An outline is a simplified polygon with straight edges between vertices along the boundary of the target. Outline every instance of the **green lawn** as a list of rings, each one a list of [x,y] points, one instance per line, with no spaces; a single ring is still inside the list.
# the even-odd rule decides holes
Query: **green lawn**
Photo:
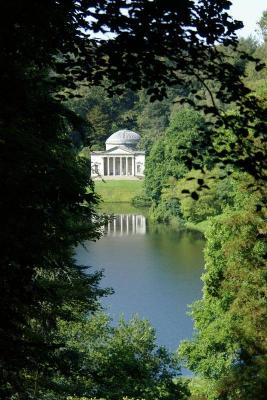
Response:
[[[102,199],[105,203],[130,203],[133,197],[142,193],[143,187],[143,181],[139,180],[108,180],[104,182],[102,181],[95,181],[95,185],[96,193],[100,195]]]

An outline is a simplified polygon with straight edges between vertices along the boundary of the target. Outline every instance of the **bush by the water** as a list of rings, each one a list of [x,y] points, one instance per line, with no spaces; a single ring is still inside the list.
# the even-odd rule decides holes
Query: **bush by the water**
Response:
[[[146,194],[142,194],[134,197],[131,202],[133,206],[142,208],[143,207],[150,207],[152,203],[152,202],[151,198],[145,195]]]

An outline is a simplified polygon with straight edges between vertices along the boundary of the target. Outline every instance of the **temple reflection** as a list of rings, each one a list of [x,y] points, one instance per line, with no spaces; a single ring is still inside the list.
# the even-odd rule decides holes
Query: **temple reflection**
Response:
[[[133,235],[141,235],[146,233],[146,219],[143,215],[127,214],[120,214],[118,215],[114,215],[107,224],[105,228],[105,231],[108,236],[112,236]]]

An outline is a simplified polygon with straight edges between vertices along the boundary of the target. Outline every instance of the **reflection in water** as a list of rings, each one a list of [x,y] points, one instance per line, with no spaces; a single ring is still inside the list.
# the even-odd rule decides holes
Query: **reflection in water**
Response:
[[[110,219],[105,228],[105,232],[107,236],[115,236],[136,235],[142,235],[146,234],[146,219],[143,215],[127,214],[121,214],[119,215],[115,215]]]
[[[174,352],[181,340],[191,338],[193,333],[193,323],[188,314],[188,306],[201,297],[202,284],[200,278],[203,268],[203,251],[204,241],[202,235],[195,231],[176,230],[166,225],[152,224],[138,211],[132,214],[126,210],[124,214],[120,215],[117,210],[113,209],[115,216],[106,226],[106,234],[97,242],[87,242],[77,248],[76,257],[79,265],[90,265],[95,269],[104,269],[104,277],[102,281],[102,287],[112,287],[116,293],[102,300],[103,305],[116,322],[122,312],[127,320],[134,314],[138,313],[140,317],[148,319],[156,329],[158,342]],[[183,372],[188,374],[188,370]]]
[[[90,265],[97,269],[105,268],[104,276],[102,280],[102,287],[112,287],[116,293],[102,301],[116,321],[122,312],[128,319],[136,312],[142,317],[150,320],[157,330],[159,342],[174,351],[180,340],[190,338],[193,330],[191,318],[187,314],[189,304],[201,297],[201,290],[202,284],[200,278],[203,267],[203,249],[204,243],[203,238],[199,233],[192,231],[177,231],[168,226],[150,224],[142,214],[125,214],[117,215],[106,225],[106,233],[97,243],[87,242],[77,248],[76,256],[79,265]]]

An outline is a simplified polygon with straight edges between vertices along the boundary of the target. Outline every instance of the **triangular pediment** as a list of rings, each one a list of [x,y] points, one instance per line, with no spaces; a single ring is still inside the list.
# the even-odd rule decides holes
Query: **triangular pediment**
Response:
[[[131,149],[125,146],[116,146],[106,151],[107,154],[133,154],[136,152]]]

